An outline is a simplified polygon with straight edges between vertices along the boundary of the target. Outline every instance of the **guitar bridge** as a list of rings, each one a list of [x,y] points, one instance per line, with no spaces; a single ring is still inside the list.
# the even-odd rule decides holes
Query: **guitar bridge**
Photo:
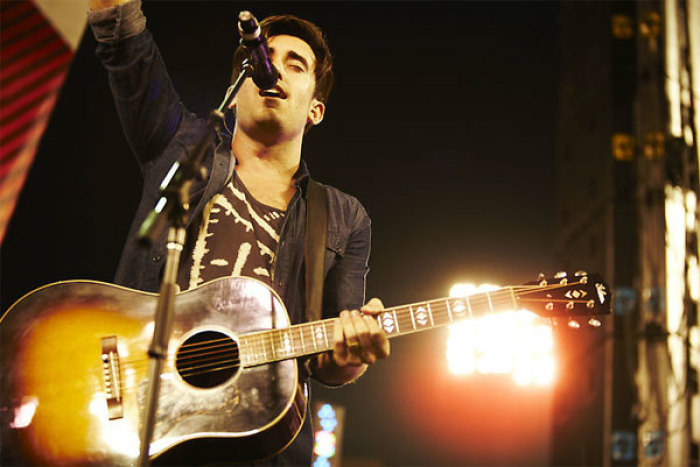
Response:
[[[116,336],[101,338],[101,343],[102,351],[101,355],[104,385],[109,419],[111,420],[123,417],[122,392],[121,388],[120,365]]]

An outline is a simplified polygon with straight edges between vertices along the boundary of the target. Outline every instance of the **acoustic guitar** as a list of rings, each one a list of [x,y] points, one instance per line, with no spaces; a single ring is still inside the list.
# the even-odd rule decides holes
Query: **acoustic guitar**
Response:
[[[148,347],[151,341],[157,295],[95,281],[66,281],[44,286],[24,296],[0,318],[0,462],[4,465],[134,465],[138,456],[141,415],[146,399]],[[268,457],[285,448],[299,432],[306,415],[306,388],[301,382],[296,359],[331,350],[335,318],[293,325],[278,295],[263,283],[249,277],[221,278],[177,295],[168,353],[163,369],[155,429],[149,452],[152,463],[177,464],[185,453],[197,452],[198,463],[251,461]],[[507,310],[526,309],[546,317],[594,317],[610,312],[610,291],[600,277],[581,272],[540,279],[532,283],[464,297],[439,299],[386,309],[375,318],[389,337],[424,331],[469,318]]]

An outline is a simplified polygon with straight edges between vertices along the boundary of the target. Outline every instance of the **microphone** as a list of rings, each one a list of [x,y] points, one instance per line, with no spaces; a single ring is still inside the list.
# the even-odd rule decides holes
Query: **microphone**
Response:
[[[252,78],[253,82],[261,89],[265,90],[274,87],[278,80],[279,74],[277,70],[271,62],[265,39],[261,34],[261,29],[255,17],[248,11],[240,11],[238,19],[238,28],[241,39],[241,43],[247,47],[249,51],[253,69]]]

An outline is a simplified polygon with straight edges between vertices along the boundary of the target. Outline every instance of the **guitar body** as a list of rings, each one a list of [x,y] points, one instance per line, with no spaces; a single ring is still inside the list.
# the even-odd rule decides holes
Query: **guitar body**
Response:
[[[148,359],[147,352],[152,336],[156,295],[98,282],[70,281],[52,284],[32,292],[10,308],[0,321],[0,462],[4,465],[133,465],[138,457],[141,415],[146,399]],[[200,464],[217,461],[250,461],[270,456],[286,447],[300,430],[306,413],[306,395],[299,384],[296,360],[292,359],[252,366],[245,366],[246,347],[239,344],[241,334],[290,326],[288,315],[276,293],[262,283],[250,278],[223,278],[177,295],[168,355],[163,367],[155,430],[149,453],[153,463],[183,464],[188,456]]]

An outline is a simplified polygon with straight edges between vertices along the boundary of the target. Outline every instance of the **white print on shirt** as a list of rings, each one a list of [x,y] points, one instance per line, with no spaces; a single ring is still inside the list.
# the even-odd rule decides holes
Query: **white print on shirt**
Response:
[[[245,204],[250,214],[252,219],[260,226],[264,229],[267,234],[277,242],[279,242],[279,235],[275,231],[267,222],[267,221],[258,215],[247,200],[245,194],[234,187],[232,183],[227,186],[232,190],[233,194]]]
[[[270,275],[269,271],[267,269],[260,267],[258,267],[254,269],[254,273],[261,276],[269,277]]]
[[[251,249],[251,243],[245,242],[240,245],[238,252],[238,256],[235,263],[231,276],[237,276],[241,275],[241,272],[250,253]]]
[[[263,277],[270,277],[270,272],[264,267],[255,267],[251,270],[254,265],[246,266],[249,259],[257,263],[257,259],[251,259],[252,245],[248,242],[241,243],[237,252],[224,258],[211,256],[217,253],[207,247],[213,234],[211,226],[218,224],[220,220],[224,220],[224,216],[230,216],[235,224],[240,224],[246,232],[254,231],[256,225],[276,243],[279,243],[279,235],[268,221],[277,220],[284,217],[284,212],[267,212],[262,215],[257,213],[247,199],[246,192],[235,188],[233,183],[229,183],[226,188],[232,190],[227,194],[216,194],[206,205],[203,214],[203,218],[193,252],[193,263],[190,273],[188,291],[204,282],[204,277],[211,276],[205,272],[207,267],[224,268],[220,275],[240,276],[244,272]],[[263,242],[256,240],[259,258],[269,257],[269,264],[274,264],[275,252]],[[247,216],[236,210],[236,207],[240,209],[242,205],[232,205],[228,196],[233,195],[247,209]],[[232,268],[228,269],[232,261],[234,263]]]
[[[271,213],[267,213],[262,216],[264,220],[269,222],[271,220],[278,219],[284,216],[281,213],[277,212],[273,212]]]
[[[225,209],[225,215],[233,215],[235,223],[240,223],[244,225],[246,229],[246,232],[254,230],[252,223],[243,218],[235,209],[229,202],[224,195],[218,194],[211,200]],[[249,211],[251,206],[248,206]]]
[[[257,244],[260,249],[260,254],[261,256],[265,256],[265,255],[269,256],[271,261],[275,258],[274,257],[275,253],[269,249],[266,245],[259,241],[257,241]]]

